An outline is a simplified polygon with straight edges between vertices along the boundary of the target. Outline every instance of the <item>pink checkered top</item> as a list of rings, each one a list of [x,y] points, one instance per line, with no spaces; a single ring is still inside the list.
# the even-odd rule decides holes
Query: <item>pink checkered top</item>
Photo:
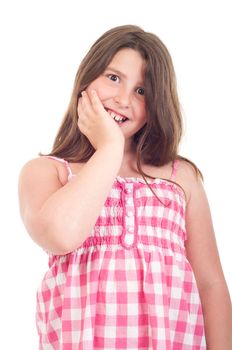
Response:
[[[42,281],[37,293],[37,310],[36,317],[39,336],[40,350],[87,350],[98,349],[189,350],[206,349],[202,311],[199,295],[194,275],[185,253],[186,230],[185,225],[185,198],[183,190],[176,184],[170,181],[157,178],[149,181],[157,196],[152,193],[142,178],[124,178],[117,176],[94,227],[88,238],[79,248],[64,256],[49,255],[49,268]],[[174,161],[171,180],[174,180],[179,161]],[[70,179],[72,175],[68,162],[55,158],[66,166]]]

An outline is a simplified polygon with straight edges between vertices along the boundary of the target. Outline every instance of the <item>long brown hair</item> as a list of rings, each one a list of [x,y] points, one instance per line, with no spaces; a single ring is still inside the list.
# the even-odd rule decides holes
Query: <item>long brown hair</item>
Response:
[[[52,151],[50,155],[63,158],[70,162],[86,162],[93,154],[95,150],[85,135],[80,132],[77,123],[78,119],[77,106],[81,91],[86,89],[89,84],[104,72],[114,56],[120,49],[127,48],[131,48],[139,52],[145,61],[145,73],[144,77],[145,85],[145,101],[147,117],[147,122],[133,137],[133,143],[135,148],[137,159],[137,169],[145,180],[145,176],[152,178],[151,176],[144,173],[141,167],[142,163],[157,166],[161,166],[170,162],[177,158],[184,158],[178,155],[178,148],[182,134],[182,120],[177,92],[175,74],[171,57],[166,47],[158,37],[152,33],[146,32],[140,27],[133,25],[125,25],[113,28],[104,33],[92,46],[87,54],[82,61],[77,72],[70,102],[62,123],[55,139]],[[192,164],[196,171],[200,172],[192,162],[187,160],[188,162]]]

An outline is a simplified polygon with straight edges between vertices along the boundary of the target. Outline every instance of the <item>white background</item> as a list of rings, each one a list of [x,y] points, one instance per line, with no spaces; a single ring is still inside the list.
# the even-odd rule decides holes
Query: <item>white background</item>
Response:
[[[136,24],[142,26],[145,30],[154,32],[164,41],[172,56],[177,75],[178,89],[183,110],[186,130],[182,145],[182,154],[193,160],[201,169],[205,178],[205,186],[210,203],[217,240],[223,267],[230,291],[232,293],[231,254],[231,208],[232,192],[231,177],[232,173],[231,160],[231,119],[232,115],[231,92],[232,70],[231,35],[232,29],[230,1],[143,0],[91,1],[48,0],[44,1],[10,1],[0,2],[0,32],[1,38],[0,91],[1,193],[1,246],[0,260],[1,284],[0,291],[1,349],[37,349],[38,342],[34,319],[36,290],[47,268],[47,256],[28,236],[19,217],[17,193],[18,176],[20,169],[26,161],[37,156],[38,152],[48,152],[69,101],[75,74],[81,59],[95,40],[106,30],[114,26],[124,24]]]

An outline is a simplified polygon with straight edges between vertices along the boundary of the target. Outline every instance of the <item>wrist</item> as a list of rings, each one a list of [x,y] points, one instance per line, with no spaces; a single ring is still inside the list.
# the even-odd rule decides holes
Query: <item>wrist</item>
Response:
[[[124,147],[117,145],[117,146],[112,144],[112,145],[105,146],[99,147],[96,151],[96,152],[105,154],[105,156],[113,157],[120,156],[118,157],[123,157],[123,153]]]
[[[125,144],[124,140],[120,143],[111,141],[110,143],[105,144],[98,147],[96,151],[110,152],[110,154],[123,154],[124,148],[124,144]]]

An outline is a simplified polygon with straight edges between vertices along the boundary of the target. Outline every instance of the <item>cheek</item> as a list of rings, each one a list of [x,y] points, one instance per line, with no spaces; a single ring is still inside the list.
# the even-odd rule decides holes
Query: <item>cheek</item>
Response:
[[[105,85],[101,78],[99,78],[90,83],[90,84],[86,89],[87,93],[89,93],[92,91],[90,90],[95,90],[97,93],[100,100],[102,101],[107,98],[108,94],[108,90]]]
[[[97,93],[102,103],[115,97],[116,96],[118,91],[117,88],[116,84],[114,85],[112,85],[112,81],[111,83],[107,78],[103,76],[99,76],[96,80],[92,81],[86,90],[88,93],[92,90],[96,90]]]
[[[98,86],[97,82],[94,81],[91,83],[90,84],[86,89],[86,91],[88,94],[93,90],[99,91],[98,90]]]
[[[145,104],[143,103],[141,104],[140,104],[138,108],[140,117],[141,117],[141,122],[144,122],[145,123],[147,119],[146,112]]]

